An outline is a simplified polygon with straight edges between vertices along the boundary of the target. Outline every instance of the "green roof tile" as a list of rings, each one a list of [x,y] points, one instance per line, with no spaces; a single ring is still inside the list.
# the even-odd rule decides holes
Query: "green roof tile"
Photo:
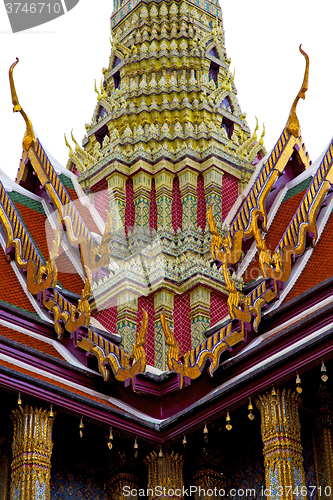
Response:
[[[43,206],[41,202],[32,199],[20,193],[16,192],[9,192],[8,194],[11,201],[19,203],[31,209],[44,215],[46,215]]]
[[[308,188],[313,178],[311,177],[313,176],[309,176],[309,177],[295,186],[288,190],[284,197],[283,202],[284,202],[298,194],[302,191]]]

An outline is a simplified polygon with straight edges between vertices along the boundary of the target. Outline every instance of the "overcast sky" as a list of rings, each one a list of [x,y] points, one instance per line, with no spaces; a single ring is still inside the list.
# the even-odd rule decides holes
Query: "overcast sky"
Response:
[[[277,0],[221,0],[228,56],[232,59],[231,68],[237,67],[235,81],[242,110],[247,113],[248,124],[253,132],[256,114],[261,128],[264,121],[266,128],[265,146],[269,149],[274,146],[288,117],[291,105],[302,83],[305,64],[304,58],[298,51],[299,44],[303,43],[303,49],[310,55],[310,79],[305,101],[299,101],[298,110],[303,138],[313,162],[321,153],[333,135],[333,99],[332,92],[333,72],[332,57],[333,41],[332,36],[333,0]],[[100,82],[102,75],[102,68],[107,66],[111,51],[109,21],[112,10],[112,0],[80,0],[79,4],[67,14],[42,26],[12,35],[4,4],[0,1],[0,123],[1,153],[0,168],[15,177],[21,154],[21,146],[25,128],[22,117],[17,113],[13,114],[8,79],[8,69],[18,56],[21,62],[15,69],[15,82],[20,103],[27,113],[44,145],[62,164],[66,164],[69,155],[63,139],[64,131],[69,137],[72,127],[76,138],[80,143],[85,133],[84,124],[90,121],[97,101],[94,89],[94,79]]]

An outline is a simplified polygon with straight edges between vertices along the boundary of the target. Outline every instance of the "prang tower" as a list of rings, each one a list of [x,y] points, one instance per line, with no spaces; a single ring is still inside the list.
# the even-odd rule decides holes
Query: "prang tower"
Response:
[[[183,354],[204,340],[204,332],[227,314],[227,293],[222,274],[212,262],[209,248],[210,236],[206,223],[206,212],[212,203],[216,224],[222,230],[231,208],[250,178],[259,159],[264,156],[263,137],[257,142],[257,128],[252,136],[238,102],[234,78],[226,52],[221,9],[216,1],[135,1],[121,2],[115,0],[111,21],[112,49],[108,68],[104,68],[102,82],[95,85],[98,101],[81,148],[75,140],[75,151],[71,147],[68,168],[77,174],[82,188],[90,197],[105,222],[110,210],[112,266],[100,275],[93,286],[95,317],[111,332],[120,334],[125,351],[131,352],[137,328],[142,319],[142,307],[149,313],[146,349],[148,363],[162,370],[166,368],[166,346],[160,320],[163,308]]]

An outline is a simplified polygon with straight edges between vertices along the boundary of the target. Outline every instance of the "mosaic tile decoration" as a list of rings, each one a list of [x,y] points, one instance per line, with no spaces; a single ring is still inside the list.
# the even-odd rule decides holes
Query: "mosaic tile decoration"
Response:
[[[223,177],[222,184],[222,222],[224,221],[238,197],[238,180],[230,175],[225,173]]]
[[[102,484],[96,481],[92,478],[86,478],[82,473],[76,473],[72,474],[60,469],[51,477],[51,500],[107,500],[107,495]]]
[[[313,448],[311,432],[302,432],[302,438],[304,434],[304,438],[302,439],[303,455],[303,464],[305,476],[305,482],[307,489],[311,492],[313,491],[313,495],[311,495],[311,500],[318,500],[317,492],[313,490],[314,486],[317,486],[315,469]]]
[[[227,491],[233,488],[237,490],[255,489],[256,496],[246,496],[247,500],[254,499],[254,498],[264,500],[267,496],[262,495],[262,491],[265,487],[265,475],[264,462],[262,452],[262,445],[258,436],[258,438],[244,446],[241,453],[238,454],[236,463],[230,465],[230,471],[232,472],[227,475]],[[244,500],[245,497],[231,496],[226,495],[226,499],[232,498],[234,500]]]
[[[156,195],[155,180],[153,177],[152,182],[151,192],[150,203],[149,226],[151,228],[155,230],[157,230],[157,212]]]
[[[204,178],[202,174],[198,176],[197,183],[197,226],[204,230],[206,226],[206,214],[207,210],[206,203],[204,188]]]
[[[176,176],[173,181],[172,204],[172,223],[174,231],[176,232],[178,228],[182,229],[182,211],[181,194],[179,186],[179,180],[177,176]]]
[[[110,203],[108,191],[108,184],[106,180],[107,179],[103,179],[97,183],[91,188],[91,192],[95,194],[93,200],[94,206],[105,223],[107,218],[107,213],[110,209]]]

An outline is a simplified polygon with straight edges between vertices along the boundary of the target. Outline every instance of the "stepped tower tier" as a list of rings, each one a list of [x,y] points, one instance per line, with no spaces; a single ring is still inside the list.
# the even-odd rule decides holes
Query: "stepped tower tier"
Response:
[[[81,148],[75,140],[75,152],[67,142],[70,149],[69,169],[78,175],[81,186],[90,197],[104,221],[109,210],[111,215],[111,254],[116,266],[110,275],[95,283],[95,305],[98,318],[106,327],[122,335],[124,348],[130,350],[134,342],[136,326],[143,307],[151,311],[148,330],[149,345],[148,362],[162,369],[166,368],[166,351],[159,316],[163,308],[177,332],[182,354],[204,340],[204,331],[227,313],[227,291],[222,274],[210,264],[210,238],[206,221],[207,210],[212,204],[215,223],[221,229],[235,201],[249,180],[257,163],[265,154],[262,137],[257,141],[258,125],[252,136],[238,102],[234,71],[230,70],[230,60],[226,54],[221,9],[217,2],[190,2],[181,0],[169,2],[130,1],[126,3],[116,1],[111,19],[111,56],[100,85],[95,83],[97,102],[91,123],[86,125],[87,132]]]

